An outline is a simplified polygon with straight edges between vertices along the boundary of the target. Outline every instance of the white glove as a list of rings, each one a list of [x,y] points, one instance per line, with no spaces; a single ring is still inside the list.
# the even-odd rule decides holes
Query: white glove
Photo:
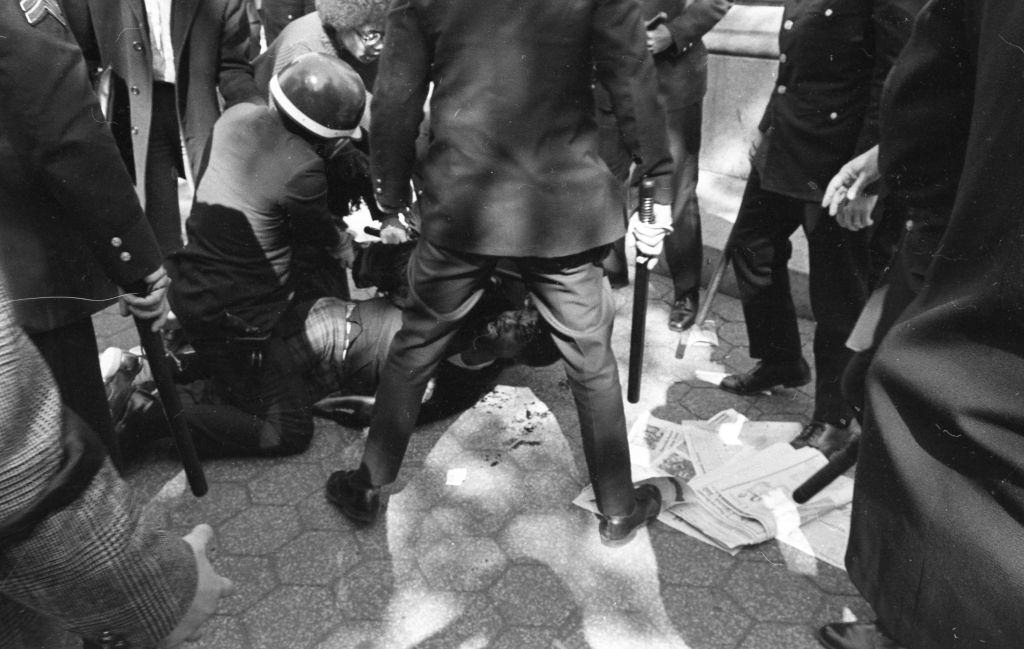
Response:
[[[638,213],[634,212],[630,219],[628,231],[634,237],[636,244],[636,258],[638,263],[646,264],[648,268],[653,268],[656,264],[662,250],[664,237],[673,230],[672,224],[671,205],[666,205],[653,203],[654,223],[644,223],[640,221]]]

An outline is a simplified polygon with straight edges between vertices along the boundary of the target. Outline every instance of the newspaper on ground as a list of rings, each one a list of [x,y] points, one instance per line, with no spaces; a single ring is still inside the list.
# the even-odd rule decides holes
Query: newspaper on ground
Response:
[[[805,505],[797,505],[791,498],[792,491],[827,462],[822,454],[813,448],[793,449],[788,443],[802,428],[796,422],[751,422],[734,410],[726,410],[705,421],[670,422],[647,415],[640,417],[628,434],[635,481],[641,481],[673,476],[684,484],[681,501],[664,504],[659,519],[667,525],[735,555],[742,547],[757,544],[776,538],[841,569],[849,527],[849,507],[852,497],[852,480],[842,476]],[[574,503],[596,512],[592,489],[588,485]]]

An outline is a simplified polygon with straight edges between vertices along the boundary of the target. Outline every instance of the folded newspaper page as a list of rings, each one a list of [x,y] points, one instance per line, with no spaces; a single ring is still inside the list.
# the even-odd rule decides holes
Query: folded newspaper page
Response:
[[[634,480],[641,481],[670,477],[683,483],[682,500],[664,504],[659,519],[667,525],[733,554],[743,547],[776,538],[842,569],[848,531],[849,505],[852,498],[852,480],[842,477],[806,504],[797,506],[790,496],[794,489],[827,462],[821,453],[811,448],[793,449],[787,442],[801,430],[796,422],[752,422],[733,410],[727,410],[708,420],[673,423],[649,416],[641,417],[631,429],[629,438]],[[589,485],[574,502],[580,507],[597,511]]]

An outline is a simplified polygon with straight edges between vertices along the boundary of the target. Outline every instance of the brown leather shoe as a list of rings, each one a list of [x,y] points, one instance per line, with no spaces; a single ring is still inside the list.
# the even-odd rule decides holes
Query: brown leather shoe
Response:
[[[858,621],[854,622],[833,623],[825,625],[818,630],[817,637],[820,644],[828,649],[903,649],[897,643],[882,632],[876,624]]]
[[[798,387],[809,383],[811,379],[810,369],[803,357],[791,362],[776,362],[760,361],[750,372],[726,376],[720,384],[720,388],[728,392],[743,395],[750,395],[773,389],[778,386],[789,387]]]
[[[841,426],[819,421],[813,421],[806,425],[799,435],[790,442],[794,449],[809,446],[818,450],[829,459],[836,453],[844,448],[859,436],[859,430],[851,426]]]
[[[660,513],[661,505],[661,499],[660,492],[657,487],[651,484],[641,484],[634,489],[635,502],[633,511],[625,516],[600,516],[599,532],[603,541],[617,543],[628,541],[632,536],[636,529],[646,524]]]

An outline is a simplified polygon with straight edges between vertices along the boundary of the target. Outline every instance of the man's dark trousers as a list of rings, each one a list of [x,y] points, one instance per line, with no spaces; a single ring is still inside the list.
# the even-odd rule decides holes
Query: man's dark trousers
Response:
[[[802,355],[799,329],[790,287],[788,263],[792,253],[791,235],[803,225],[808,242],[810,267],[809,274],[811,308],[816,322],[814,345],[816,379],[814,420],[845,426],[852,420],[853,412],[842,396],[840,379],[852,352],[844,345],[868,296],[869,251],[867,229],[854,232],[842,228],[817,204],[764,190],[757,170],[752,170],[729,243],[745,318],[750,347],[750,356],[768,362],[794,360]]]
[[[534,297],[537,307],[553,330],[553,340],[562,355],[569,383],[578,408],[584,452],[600,511],[609,516],[629,515],[634,505],[624,413],[617,366],[610,344],[614,307],[599,263],[607,248],[603,247],[562,258],[513,258]],[[377,405],[364,452],[364,462],[372,485],[385,485],[395,480],[416,421],[425,388],[460,321],[476,303],[499,258],[442,249],[421,238],[408,265],[412,305],[403,313],[403,327],[393,340],[377,395]]]

